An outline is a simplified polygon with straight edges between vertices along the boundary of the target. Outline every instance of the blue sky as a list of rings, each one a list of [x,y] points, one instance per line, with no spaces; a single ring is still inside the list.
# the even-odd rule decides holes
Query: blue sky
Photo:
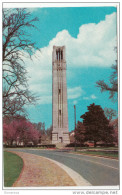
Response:
[[[99,89],[96,86],[96,81],[101,80],[108,82],[112,71],[111,66],[115,62],[116,56],[114,49],[116,45],[116,7],[68,7],[66,8],[30,8],[27,10],[31,11],[32,16],[37,16],[40,20],[34,24],[37,26],[38,30],[34,29],[30,31],[31,38],[41,50],[41,52],[35,50],[35,54],[32,57],[32,61],[26,58],[24,59],[26,64],[29,77],[29,86],[31,91],[39,96],[40,99],[35,106],[30,106],[26,107],[29,115],[29,119],[33,122],[45,122],[46,127],[49,127],[52,123],[52,49],[53,45],[66,45],[67,76],[68,100],[68,108],[69,130],[70,131],[74,129],[74,111],[73,105],[76,104],[76,109],[77,121],[80,120],[80,116],[87,111],[87,107],[92,103],[99,105],[104,109],[105,107],[117,110],[117,103],[113,103],[109,98],[109,94],[107,92],[101,93]]]

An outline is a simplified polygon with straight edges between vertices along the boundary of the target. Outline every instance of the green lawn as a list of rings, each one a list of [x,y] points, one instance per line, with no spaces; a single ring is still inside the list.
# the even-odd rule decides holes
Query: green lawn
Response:
[[[88,149],[89,151],[89,149],[92,150],[118,150],[118,147],[77,147],[77,149],[82,149],[80,150],[84,149]]]
[[[4,186],[7,187],[11,187],[16,180],[19,176],[21,172],[23,165],[23,160],[18,156],[17,155],[10,152],[6,152],[5,150],[4,155]]]
[[[98,155],[106,157],[111,157],[118,158],[118,154],[117,153],[113,153],[100,151],[77,151],[78,153],[85,154],[97,155],[100,156]]]

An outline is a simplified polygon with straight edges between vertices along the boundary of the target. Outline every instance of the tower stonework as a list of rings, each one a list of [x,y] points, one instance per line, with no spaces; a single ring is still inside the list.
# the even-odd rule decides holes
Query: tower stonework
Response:
[[[53,46],[52,61],[52,80],[53,78],[52,84],[53,82],[52,91],[53,96],[52,99],[52,116],[53,114],[52,121],[53,126],[52,135],[52,144],[54,144],[61,143],[65,145],[70,143],[69,137],[68,124],[68,119],[67,100],[67,94],[66,75],[66,65],[65,50],[65,46],[60,47],[58,46]]]

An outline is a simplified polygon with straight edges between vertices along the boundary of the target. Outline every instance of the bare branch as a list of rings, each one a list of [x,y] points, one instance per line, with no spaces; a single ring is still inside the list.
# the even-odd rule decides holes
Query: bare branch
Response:
[[[37,27],[33,24],[39,19],[37,17],[30,19],[31,13],[27,12],[26,13],[26,9],[22,9],[21,8],[17,9],[4,9],[3,12],[3,114],[6,115],[10,115],[14,116],[19,114],[17,113],[24,113],[25,111],[24,106],[29,103],[35,103],[36,98],[28,89],[27,76],[27,72],[25,68],[23,59],[24,53],[24,52],[28,53],[28,57],[31,57],[31,55],[37,47],[35,45],[28,37],[30,36],[28,33],[27,28],[35,28]]]

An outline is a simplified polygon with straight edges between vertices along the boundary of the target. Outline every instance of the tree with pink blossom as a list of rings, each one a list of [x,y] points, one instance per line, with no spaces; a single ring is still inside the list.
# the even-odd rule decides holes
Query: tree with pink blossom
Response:
[[[3,127],[3,133],[4,143],[7,143],[9,145],[13,145],[13,142],[16,142],[16,144],[24,143],[24,145],[26,145],[30,142],[31,142],[36,145],[38,143],[40,135],[39,131],[38,131],[30,121],[28,121],[24,118],[18,118],[20,119],[15,119],[9,123],[4,120]]]

